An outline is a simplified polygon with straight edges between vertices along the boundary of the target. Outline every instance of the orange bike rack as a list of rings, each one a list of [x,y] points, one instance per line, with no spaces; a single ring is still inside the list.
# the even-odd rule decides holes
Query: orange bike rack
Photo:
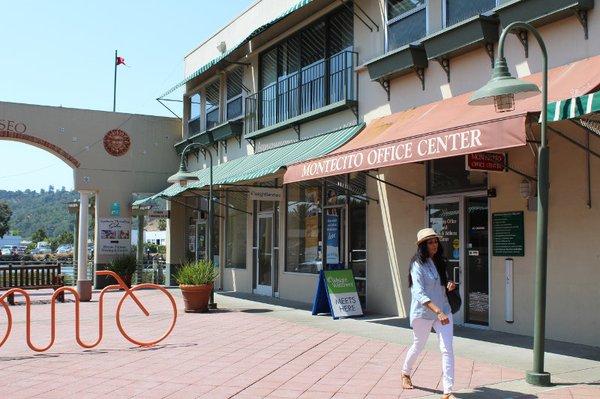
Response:
[[[100,275],[111,276],[119,283],[115,285],[110,285],[101,290],[99,298],[98,339],[92,343],[87,343],[82,340],[80,336],[80,298],[78,293],[73,287],[61,287],[54,292],[51,298],[51,334],[50,341],[46,347],[38,347],[33,344],[31,340],[31,302],[29,294],[24,290],[20,288],[12,288],[0,296],[0,303],[3,307],[6,313],[8,323],[5,335],[0,342],[0,347],[5,343],[9,336],[12,328],[12,314],[5,300],[10,294],[20,294],[24,296],[26,305],[26,334],[27,344],[31,350],[38,352],[43,352],[51,348],[55,341],[56,331],[56,301],[59,295],[64,292],[70,292],[75,298],[75,325],[76,341],[81,347],[89,349],[96,347],[101,341],[103,337],[103,307],[104,295],[107,291],[124,290],[125,294],[118,303],[117,310],[115,315],[117,326],[121,334],[130,342],[141,347],[146,347],[154,345],[165,339],[172,331],[175,325],[177,317],[177,310],[176,303],[173,297],[164,287],[154,284],[145,283],[128,288],[119,275],[111,271],[105,270],[101,271],[97,271],[95,275]],[[173,313],[173,319],[166,333],[156,340],[148,341],[139,341],[133,338],[126,333],[122,325],[120,318],[120,313],[125,300],[129,295],[146,316],[150,316],[147,310],[133,292],[142,289],[158,289],[166,295],[172,305]]]

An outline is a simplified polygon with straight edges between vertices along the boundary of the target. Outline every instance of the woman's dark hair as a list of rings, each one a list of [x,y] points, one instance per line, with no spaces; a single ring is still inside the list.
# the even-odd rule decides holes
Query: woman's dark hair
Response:
[[[433,257],[433,262],[437,270],[440,277],[440,283],[442,286],[446,286],[448,281],[446,271],[447,264],[446,259],[443,252],[443,248],[438,238],[438,248],[436,253]],[[429,257],[429,253],[427,244],[427,240],[418,244],[417,250],[415,254],[412,258],[410,262],[408,280],[409,278],[409,287],[412,287],[413,283],[411,274],[410,274],[413,264],[416,262],[422,265],[426,262]]]

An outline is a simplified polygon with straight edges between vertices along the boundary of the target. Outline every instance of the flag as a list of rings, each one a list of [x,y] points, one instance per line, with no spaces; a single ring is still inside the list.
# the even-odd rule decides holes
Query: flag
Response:
[[[117,66],[122,64],[123,65],[127,66],[125,62],[125,61],[124,57],[118,56],[116,58],[116,64]]]

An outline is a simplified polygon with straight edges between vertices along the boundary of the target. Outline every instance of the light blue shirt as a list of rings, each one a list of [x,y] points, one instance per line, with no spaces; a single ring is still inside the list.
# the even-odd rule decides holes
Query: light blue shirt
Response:
[[[410,319],[411,326],[414,319],[422,318],[432,320],[436,319],[437,315],[424,305],[430,301],[440,308],[445,314],[451,314],[451,308],[448,301],[445,287],[440,284],[440,277],[434,264],[431,258],[429,258],[422,264],[416,261],[411,266],[411,275],[412,279]]]

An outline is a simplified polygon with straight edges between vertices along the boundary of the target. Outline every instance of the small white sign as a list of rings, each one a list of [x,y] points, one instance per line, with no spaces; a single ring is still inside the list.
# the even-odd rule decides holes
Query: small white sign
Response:
[[[169,211],[167,210],[149,210],[148,212],[148,216],[150,217],[157,218],[169,218]]]
[[[98,253],[104,255],[111,255],[129,253],[131,250],[131,220],[128,218],[99,218],[98,224],[99,228],[99,238]]]
[[[248,190],[250,200],[271,201],[279,201],[282,196],[282,188],[265,188],[253,187]]]

